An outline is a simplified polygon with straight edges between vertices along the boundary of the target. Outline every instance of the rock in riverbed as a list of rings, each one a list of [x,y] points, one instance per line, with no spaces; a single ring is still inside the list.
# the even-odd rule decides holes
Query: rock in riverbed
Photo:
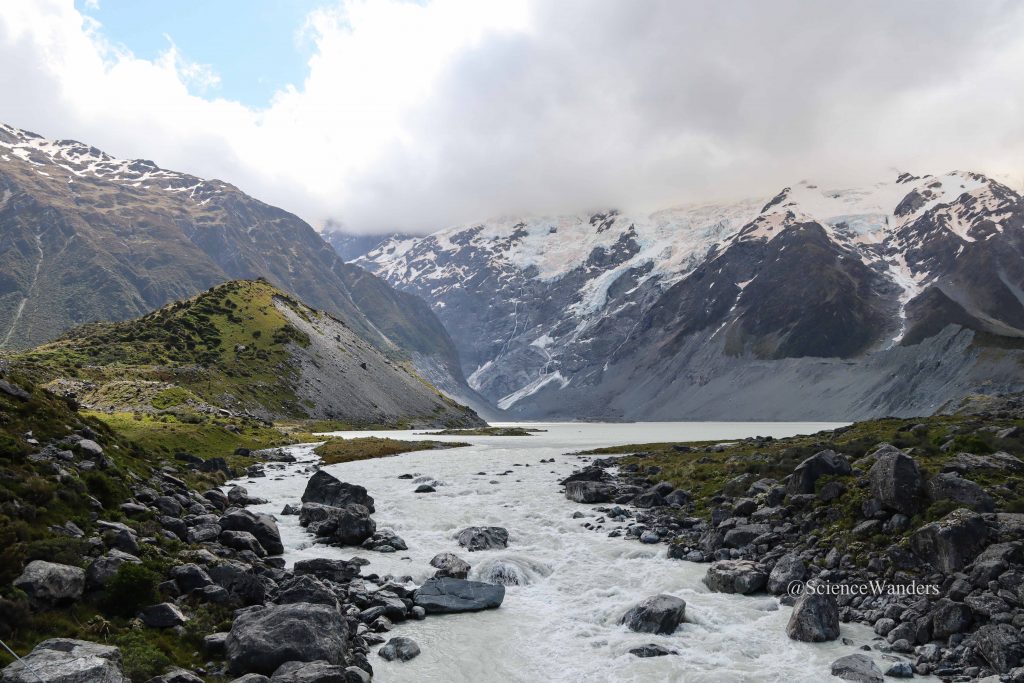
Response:
[[[460,579],[466,578],[471,567],[468,563],[452,553],[445,552],[437,554],[430,560],[430,565],[438,570],[434,575],[436,578],[449,577]]]
[[[639,658],[646,658],[679,654],[674,650],[670,650],[658,644],[648,644],[642,646],[630,649],[629,652]]]
[[[308,502],[303,504],[300,513],[300,524],[324,541],[341,545],[358,545],[376,533],[376,525],[367,508],[358,504],[351,504],[343,508]]]
[[[475,611],[499,607],[503,600],[505,592],[504,586],[444,577],[428,579],[415,593],[413,598],[415,605],[423,608],[428,614],[439,613],[453,613]]]
[[[378,655],[382,658],[388,661],[408,661],[414,658],[420,654],[420,649],[416,642],[409,638],[400,636],[392,638],[378,650]]]
[[[648,598],[633,607],[620,619],[620,623],[626,625],[629,629],[637,632],[663,634],[671,634],[684,619],[686,603],[681,598],[664,594],[660,594]]]
[[[459,545],[466,547],[469,552],[507,547],[509,536],[508,531],[503,527],[469,527],[459,532],[457,539]]]
[[[356,504],[364,507],[371,513],[375,512],[374,505],[374,499],[369,495],[364,487],[344,482],[322,470],[318,470],[310,479],[301,499],[303,503],[317,503],[333,507],[343,508],[351,504]]]
[[[812,593],[805,593],[796,601],[789,621],[786,628],[787,635],[792,639],[804,642],[822,642],[834,640],[839,637],[839,608],[834,596]]]

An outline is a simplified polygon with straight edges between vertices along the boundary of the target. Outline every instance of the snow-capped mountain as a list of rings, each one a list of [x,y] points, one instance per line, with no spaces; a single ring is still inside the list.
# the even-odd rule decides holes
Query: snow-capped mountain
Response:
[[[0,123],[0,350],[26,348],[52,339],[73,326],[92,321],[122,320],[137,317],[172,301],[187,298],[225,280],[262,278],[316,307],[340,317],[356,333],[396,357],[411,359],[429,380],[455,394],[471,394],[458,367],[457,352],[440,322],[422,301],[345,262],[301,218],[249,196],[227,183],[163,169],[150,161],[117,159],[89,145],[70,140],[52,140]]]
[[[861,189],[829,190],[805,182],[785,189],[773,198],[684,206],[643,216],[608,211],[589,215],[504,219],[450,228],[421,238],[391,238],[355,261],[401,288],[429,302],[453,337],[471,386],[500,407],[520,417],[685,418],[728,414],[737,418],[830,418],[931,411],[970,392],[1024,388],[1018,350],[1024,346],[1024,200],[1010,188],[976,173],[955,172],[936,177],[908,175]]]

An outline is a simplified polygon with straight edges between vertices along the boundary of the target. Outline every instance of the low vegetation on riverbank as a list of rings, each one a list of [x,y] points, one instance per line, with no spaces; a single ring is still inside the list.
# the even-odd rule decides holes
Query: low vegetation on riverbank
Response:
[[[503,437],[522,436],[530,436],[536,433],[546,432],[546,430],[534,428],[510,427],[492,427],[488,427],[465,429],[447,429],[439,431],[428,432],[424,435],[431,436],[447,435],[456,436],[499,436]]]
[[[588,450],[583,453],[600,455],[629,454],[618,462],[625,467],[637,467],[642,472],[656,472],[656,478],[688,490],[698,511],[706,513],[713,507],[716,496],[737,489],[729,483],[740,477],[785,478],[803,460],[824,449],[831,449],[855,460],[883,442],[912,453],[926,475],[940,472],[944,465],[960,453],[989,454],[1002,451],[1024,458],[1024,419],[982,417],[977,415],[953,415],[910,419],[884,419],[861,422],[839,429],[782,439],[750,438],[732,442],[706,441],[702,442],[634,444]],[[1024,473],[1003,474],[992,471],[974,473],[980,485],[991,485],[999,507],[1007,511],[1024,512]]]
[[[320,456],[323,464],[327,465],[393,456],[403,453],[427,450],[439,450],[463,447],[470,444],[455,442],[442,442],[429,440],[409,441],[376,437],[361,437],[348,439],[332,439],[315,448],[314,452]]]

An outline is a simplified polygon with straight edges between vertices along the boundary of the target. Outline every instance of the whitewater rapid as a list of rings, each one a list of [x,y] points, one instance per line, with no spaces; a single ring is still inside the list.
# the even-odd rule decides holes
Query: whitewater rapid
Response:
[[[252,509],[276,514],[288,563],[314,557],[349,558],[357,554],[371,562],[362,572],[412,577],[418,584],[434,573],[428,562],[437,552],[452,551],[473,565],[469,579],[483,579],[500,559],[527,584],[508,587],[501,608],[478,613],[438,616],[398,624],[390,634],[412,637],[423,653],[409,662],[387,662],[371,654],[377,682],[498,683],[548,681],[688,681],[820,681],[828,679],[830,663],[875,637],[868,627],[843,623],[841,635],[854,643],[800,644],[787,638],[785,628],[790,610],[772,596],[739,596],[709,592],[701,582],[708,565],[667,559],[665,545],[647,545],[608,536],[582,527],[582,523],[600,516],[590,506],[570,502],[560,492],[558,481],[585,462],[570,452],[594,447],[639,442],[736,439],[756,435],[786,436],[837,427],[820,423],[710,423],[564,424],[529,425],[549,430],[529,437],[429,437],[443,440],[472,442],[472,447],[421,452],[325,467],[335,477],[364,486],[375,499],[377,529],[393,529],[410,548],[393,554],[316,545],[294,517],[278,515],[285,503],[298,503],[311,472],[312,444],[289,448],[302,462],[268,469],[266,478],[240,480],[251,494],[271,501]],[[631,605],[656,593],[670,593],[686,600],[686,623],[669,636],[632,633],[617,622]],[[475,525],[503,526],[511,533],[508,549],[468,553],[453,540],[458,530]],[[628,653],[631,648],[654,642],[678,651],[679,655],[640,659]],[[423,439],[422,432],[338,432],[343,437],[386,436],[398,439]],[[436,483],[437,493],[413,494],[419,481],[397,478],[406,473]],[[573,520],[575,511],[587,516]]]

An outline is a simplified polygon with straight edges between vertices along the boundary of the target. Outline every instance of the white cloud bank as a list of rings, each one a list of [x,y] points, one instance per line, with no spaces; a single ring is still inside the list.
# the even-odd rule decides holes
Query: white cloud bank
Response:
[[[895,168],[936,173],[955,168],[1024,177],[1024,4],[994,0],[737,1],[722,3],[646,0],[435,0],[422,4],[393,0],[351,1],[310,14],[306,29],[316,48],[303,86],[278,92],[265,109],[255,110],[187,86],[215,82],[216,74],[171,47],[157,60],[142,60],[105,41],[101,28],[75,10],[71,0],[5,0],[0,15],[0,120],[52,137],[81,139],[119,156],[150,158],[165,167],[225,180],[316,223],[334,217],[356,231],[428,230],[503,213],[585,209],[591,207],[656,208],[690,200],[768,194],[802,178],[839,184],[877,178]]]

